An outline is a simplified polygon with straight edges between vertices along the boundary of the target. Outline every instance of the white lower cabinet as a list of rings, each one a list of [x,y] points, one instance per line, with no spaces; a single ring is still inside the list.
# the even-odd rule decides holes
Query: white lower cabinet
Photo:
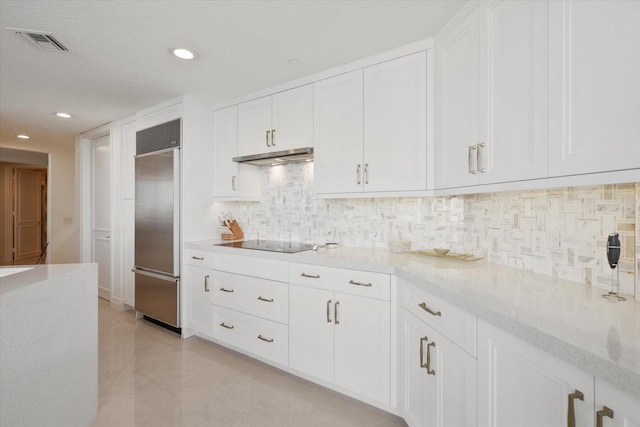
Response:
[[[629,427],[640,426],[640,403],[638,399],[631,396],[596,378],[595,385],[595,403],[596,427]]]
[[[594,380],[593,376],[551,356],[542,350],[484,322],[478,321],[478,426],[504,427],[575,426],[593,426],[595,421],[594,410]]]
[[[210,269],[198,266],[187,265],[183,274],[182,281],[182,285],[188,289],[189,296],[187,322],[189,329],[198,334],[211,335],[207,333],[209,328],[210,320],[209,294],[213,272]]]
[[[328,382],[367,398],[388,405],[390,401],[390,303],[385,301],[297,285],[290,285],[289,294],[289,367]]]

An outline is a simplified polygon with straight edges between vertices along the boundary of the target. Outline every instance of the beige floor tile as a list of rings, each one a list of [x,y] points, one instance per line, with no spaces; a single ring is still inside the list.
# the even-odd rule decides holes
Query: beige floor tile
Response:
[[[199,338],[181,340],[178,335],[143,320],[136,320],[133,312],[121,312],[111,309],[108,302],[99,300],[99,404],[98,415],[92,426],[155,426],[168,426],[293,427],[406,426],[403,420],[380,410]]]

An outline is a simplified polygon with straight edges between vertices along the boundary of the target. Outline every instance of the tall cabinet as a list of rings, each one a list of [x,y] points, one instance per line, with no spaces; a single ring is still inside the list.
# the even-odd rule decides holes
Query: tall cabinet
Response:
[[[495,1],[482,3],[457,24],[442,31],[436,38],[437,74],[437,115],[436,178],[437,188],[448,188],[546,177],[546,143],[547,5],[545,1]]]

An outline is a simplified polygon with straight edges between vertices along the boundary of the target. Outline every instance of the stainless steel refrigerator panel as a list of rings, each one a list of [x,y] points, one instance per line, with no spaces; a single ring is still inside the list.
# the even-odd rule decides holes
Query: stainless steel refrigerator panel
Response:
[[[135,271],[135,310],[145,315],[175,327],[180,327],[179,320],[179,281],[175,278],[165,277],[155,274]]]
[[[165,151],[137,156],[135,162],[136,195],[135,204],[135,263],[136,267],[167,274],[175,277],[179,276],[179,200],[179,189],[178,185],[179,167],[179,149],[172,149]]]

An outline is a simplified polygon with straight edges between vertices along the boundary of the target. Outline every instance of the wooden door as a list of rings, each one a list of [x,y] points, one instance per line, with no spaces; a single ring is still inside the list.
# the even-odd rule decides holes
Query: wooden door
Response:
[[[14,168],[15,185],[14,247],[14,262],[20,264],[28,263],[36,264],[43,248],[43,192],[46,176],[45,171],[21,168]]]

